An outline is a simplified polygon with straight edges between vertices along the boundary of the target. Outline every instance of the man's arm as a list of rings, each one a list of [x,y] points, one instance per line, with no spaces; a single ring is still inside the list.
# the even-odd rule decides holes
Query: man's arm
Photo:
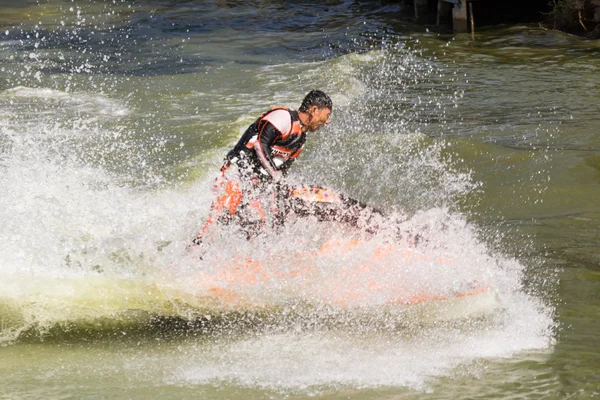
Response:
[[[281,134],[281,133],[271,122],[262,120],[258,127],[259,132],[257,140],[253,147],[262,165],[269,174],[275,181],[279,181],[283,174],[277,170],[270,156],[270,147]]]
[[[279,169],[283,174],[286,177],[290,167],[302,151],[303,149],[301,148],[294,152],[288,160],[283,163]]]

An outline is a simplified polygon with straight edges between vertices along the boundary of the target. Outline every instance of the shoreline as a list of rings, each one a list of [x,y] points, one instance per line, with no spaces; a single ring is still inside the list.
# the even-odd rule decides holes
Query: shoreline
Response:
[[[405,13],[413,17],[419,23],[429,28],[433,26],[442,31],[448,29],[457,33],[471,33],[479,27],[501,24],[536,23],[546,29],[560,31],[583,38],[593,40],[600,39],[600,0],[556,0],[546,1],[536,0],[526,5],[520,4],[515,0],[497,2],[472,0],[465,3],[453,4],[457,0],[402,0],[398,1],[407,6]],[[390,1],[380,0],[383,5]]]

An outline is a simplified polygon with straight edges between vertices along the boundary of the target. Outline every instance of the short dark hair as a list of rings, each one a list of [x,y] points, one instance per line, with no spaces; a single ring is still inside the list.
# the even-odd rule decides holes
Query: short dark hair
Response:
[[[300,112],[307,112],[310,107],[316,106],[320,109],[325,108],[332,110],[332,100],[327,94],[322,91],[318,90],[312,90],[305,96],[299,109]]]

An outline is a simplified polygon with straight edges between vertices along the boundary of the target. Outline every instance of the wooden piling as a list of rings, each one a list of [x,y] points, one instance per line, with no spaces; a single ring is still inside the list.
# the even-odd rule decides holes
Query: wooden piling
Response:
[[[472,40],[475,40],[475,24],[473,12],[473,3],[472,1],[467,3],[468,5],[469,11],[469,15],[471,26],[471,34]]]
[[[416,19],[422,18],[426,13],[426,11],[428,7],[428,0],[414,0],[414,4],[415,18]]]
[[[438,26],[440,24],[442,12],[444,13],[444,3],[452,4],[452,11],[453,29],[454,33],[465,33],[469,32],[469,19],[470,21],[470,26],[473,40],[474,38],[475,26],[473,8],[473,0],[438,0],[437,9],[437,16],[436,21]]]
[[[454,33],[464,33],[468,32],[468,25],[467,20],[468,22],[467,11],[467,0],[463,0],[455,3],[452,11],[453,23],[453,27]]]

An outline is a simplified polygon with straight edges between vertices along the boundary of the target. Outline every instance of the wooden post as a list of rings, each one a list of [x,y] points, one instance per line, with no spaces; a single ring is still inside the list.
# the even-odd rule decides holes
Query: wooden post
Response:
[[[452,11],[453,19],[453,23],[454,33],[464,33],[468,32],[467,15],[467,0],[461,0],[456,4],[455,4]]]
[[[475,25],[473,13],[473,2],[468,2],[469,10],[469,17],[470,17],[472,40],[475,40]]]
[[[428,4],[428,0],[414,0],[414,2],[415,18],[418,19],[425,15],[427,8]]]

